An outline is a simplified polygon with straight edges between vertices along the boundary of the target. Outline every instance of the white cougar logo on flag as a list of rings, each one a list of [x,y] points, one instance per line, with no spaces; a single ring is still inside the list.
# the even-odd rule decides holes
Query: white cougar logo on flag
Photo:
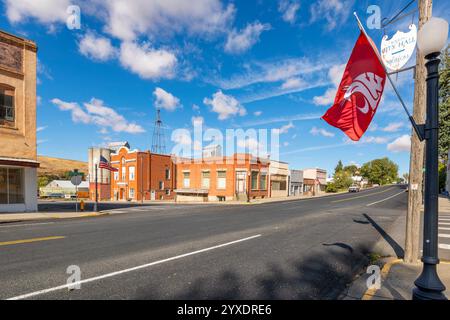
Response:
[[[383,90],[383,78],[371,72],[366,72],[357,76],[352,83],[346,90],[344,97],[344,101],[349,100],[352,95],[358,92],[362,94],[364,98],[364,107],[356,106],[360,111],[366,115],[369,110],[369,108],[374,111],[376,108],[378,103],[381,98],[381,94]]]

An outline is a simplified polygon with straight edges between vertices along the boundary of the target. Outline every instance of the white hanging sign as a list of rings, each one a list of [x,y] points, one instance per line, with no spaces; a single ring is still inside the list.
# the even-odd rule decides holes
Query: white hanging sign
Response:
[[[384,63],[386,67],[394,71],[398,71],[400,69],[406,64],[413,54],[417,39],[417,30],[416,25],[412,24],[408,26],[410,31],[405,33],[401,31],[397,31],[389,41],[387,35],[383,36],[381,44],[381,56]]]

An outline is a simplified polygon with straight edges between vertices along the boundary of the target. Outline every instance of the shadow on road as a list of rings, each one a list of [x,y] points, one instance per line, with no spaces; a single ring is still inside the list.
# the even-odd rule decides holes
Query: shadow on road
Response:
[[[346,290],[349,283],[353,280],[355,275],[360,273],[369,262],[368,255],[369,251],[368,247],[357,247],[353,248],[347,244],[338,243],[334,246],[324,246],[315,253],[295,262],[278,264],[272,263],[265,265],[263,274],[254,276],[246,274],[241,275],[238,269],[228,269],[218,274],[207,275],[198,277],[193,281],[181,279],[184,284],[176,289],[166,288],[159,291],[154,288],[137,288],[135,299],[223,299],[227,300],[244,299],[296,299],[305,300],[326,299],[330,300],[339,298]],[[254,269],[261,270],[256,265]],[[244,268],[244,272],[252,272],[248,271]],[[190,275],[185,278],[190,279]]]
[[[403,258],[404,256],[404,249],[380,226],[368,215],[367,214],[363,214],[363,215],[368,221],[377,231],[383,238],[392,248],[396,254],[397,258]]]

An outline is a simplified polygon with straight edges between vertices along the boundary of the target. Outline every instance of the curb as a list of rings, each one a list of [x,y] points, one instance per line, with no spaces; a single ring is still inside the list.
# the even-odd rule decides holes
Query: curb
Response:
[[[405,262],[403,261],[405,260],[401,259],[392,258],[392,259],[385,263],[381,271],[381,280],[384,281],[386,280],[388,276],[392,266],[398,264]],[[374,289],[368,288],[365,292],[361,299],[362,300],[372,300],[372,299],[376,294],[379,290],[380,289]],[[440,261],[440,264],[450,265],[450,261],[445,260],[441,260],[443,261]]]
[[[8,220],[1,220],[1,214],[0,217],[0,225],[4,224],[15,223],[34,221],[46,220],[59,219],[63,220],[64,219],[76,219],[80,218],[97,217],[105,216],[111,214],[108,212],[92,212],[84,214],[83,214],[76,216],[64,216],[64,214],[54,214],[46,216],[33,217],[27,218],[20,218]]]
[[[392,266],[403,262],[403,259],[396,259],[394,258],[384,264],[382,269],[381,272],[381,279],[382,281],[386,280],[387,276],[388,276]],[[369,288],[365,291],[365,292],[361,299],[362,300],[371,300],[375,295],[379,289]]]

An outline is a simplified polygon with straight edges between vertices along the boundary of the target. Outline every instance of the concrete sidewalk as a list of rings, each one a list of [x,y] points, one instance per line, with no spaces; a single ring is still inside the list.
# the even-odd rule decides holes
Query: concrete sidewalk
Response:
[[[74,218],[95,217],[102,216],[108,213],[96,212],[64,212],[60,213],[56,212],[31,212],[29,213],[12,213],[0,214],[0,223],[7,223],[29,221],[40,220],[63,219]]]
[[[416,265],[405,264],[402,259],[403,250],[405,239],[405,230],[406,216],[401,216],[397,220],[386,233],[373,247],[373,252],[384,258],[372,263],[379,266],[381,270],[381,287],[378,289],[368,289],[367,282],[371,274],[363,273],[355,278],[341,298],[345,300],[410,300],[412,297],[412,290],[414,287],[414,282],[418,277],[422,270],[422,265],[419,261]],[[446,287],[445,295],[450,299],[450,261],[442,260],[438,267],[438,273],[441,280]],[[450,201],[448,197],[440,196],[439,201],[439,213],[442,214],[450,213]]]

